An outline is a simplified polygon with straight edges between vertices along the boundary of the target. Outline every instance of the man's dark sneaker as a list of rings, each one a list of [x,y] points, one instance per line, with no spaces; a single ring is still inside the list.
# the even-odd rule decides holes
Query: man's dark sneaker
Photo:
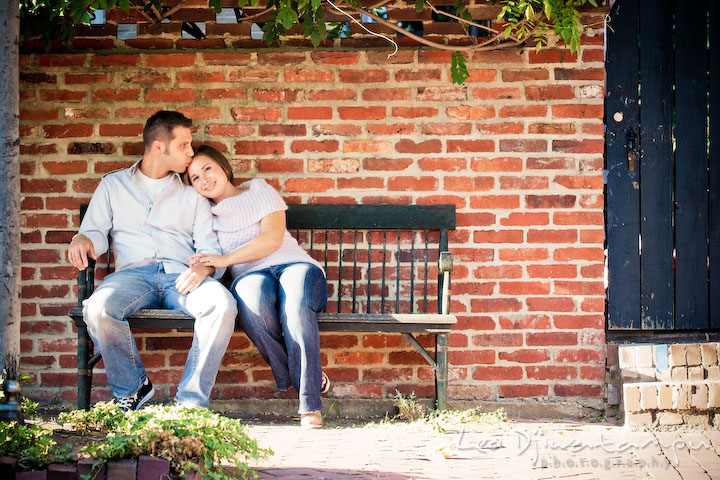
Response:
[[[153,396],[155,391],[153,386],[149,379],[146,377],[143,384],[135,394],[128,396],[120,397],[122,396],[115,396],[112,402],[124,411],[133,411],[137,410]]]

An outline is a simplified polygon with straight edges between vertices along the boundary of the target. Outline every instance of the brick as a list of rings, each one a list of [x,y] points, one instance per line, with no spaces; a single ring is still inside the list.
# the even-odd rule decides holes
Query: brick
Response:
[[[499,111],[499,115],[501,118],[516,117],[545,117],[549,109],[545,106],[524,106],[518,105],[516,106],[508,106],[502,107]]]
[[[444,186],[447,191],[464,191],[471,192],[492,190],[495,182],[492,177],[466,177],[444,177]],[[480,224],[467,223],[466,225],[480,226]],[[494,223],[495,222],[485,223],[487,225]]]
[[[263,173],[270,172],[303,172],[303,163],[302,159],[279,159],[273,158],[271,159],[259,159],[255,160],[255,165],[258,171]]]
[[[575,98],[574,88],[570,85],[530,85],[525,87],[525,96],[527,100],[538,101],[547,101],[565,99],[571,99]]]
[[[499,142],[499,151],[504,152],[543,152],[547,151],[547,141],[542,139],[501,139]]]
[[[415,142],[409,139],[404,139],[397,142],[394,149],[399,153],[412,153],[416,154],[439,153],[442,151],[442,142],[439,140],[430,140],[419,142]]]
[[[541,248],[504,248],[499,250],[498,255],[500,260],[505,262],[526,261],[538,261],[548,259],[548,253],[547,249]]]
[[[64,108],[64,117],[67,119],[103,119],[109,117],[109,110],[105,108]]]
[[[296,153],[309,151],[312,152],[334,152],[338,150],[339,146],[339,142],[335,140],[326,140],[322,141],[308,140],[296,140],[291,143],[291,151]]]
[[[138,100],[140,95],[140,89],[102,89],[100,90],[95,90],[92,94],[92,102],[114,102]]]
[[[280,155],[284,154],[284,143],[281,141],[239,141],[234,144],[235,153],[239,155]]]
[[[685,348],[685,345],[679,344],[670,345],[669,356],[669,367],[682,366],[686,366],[687,364]]]
[[[519,349],[511,352],[498,352],[498,359],[500,360],[521,363],[542,363],[551,359],[546,350],[534,349]]]
[[[279,136],[283,137],[298,136],[306,136],[306,128],[305,124],[297,125],[265,124],[267,125],[260,125],[258,132],[260,136]]]
[[[353,65],[358,63],[360,54],[357,52],[311,52],[311,58],[315,63],[320,64],[343,65]]]
[[[686,354],[686,360],[688,366],[695,366],[702,365],[700,344],[688,344],[685,346]]]
[[[415,58],[415,52],[412,50],[400,50],[394,53],[394,56],[392,50],[382,51],[377,51],[369,50],[365,52],[368,63],[391,64],[400,64],[413,63]]]
[[[290,120],[315,120],[332,119],[333,115],[333,111],[331,107],[288,107],[287,112],[287,118]]]
[[[450,135],[469,135],[472,131],[472,125],[468,123],[427,123],[422,125],[422,134],[427,135],[441,135],[445,136]]]
[[[534,333],[526,333],[526,344],[529,346],[544,346],[577,345],[577,334],[573,332],[538,332]]]
[[[416,100],[420,102],[429,101],[436,101],[443,102],[467,100],[467,89],[463,87],[419,87],[417,93]]]
[[[243,100],[247,99],[247,89],[241,88],[221,88],[217,89],[206,89],[201,92],[201,97],[204,99],[234,99]]]
[[[473,171],[496,172],[518,172],[522,170],[522,159],[510,157],[489,158],[479,157],[473,157],[471,160],[471,168]]]
[[[576,125],[571,123],[531,123],[528,128],[528,133],[534,134],[555,135],[567,135],[576,133]]]
[[[339,118],[345,120],[378,120],[386,118],[386,107],[337,107]]]
[[[365,101],[410,101],[411,97],[411,90],[408,88],[386,88],[384,89],[367,89],[362,92],[362,99]]]
[[[554,76],[556,80],[597,80],[604,81],[605,77],[605,68],[576,68],[572,69],[564,68],[554,68]]]
[[[689,367],[687,370],[688,374],[688,380],[695,381],[704,380],[705,376],[705,371],[703,367],[697,366]]]
[[[360,126],[348,124],[339,124],[335,125],[329,124],[316,125],[318,124],[312,126],[313,135],[327,135],[350,136],[356,136],[361,134],[362,130]],[[291,118],[290,113],[288,110],[288,118]],[[317,107],[321,109],[325,107]]]
[[[604,140],[584,139],[586,140],[552,140],[552,150],[555,152],[584,154],[597,154],[602,155],[604,146]]]
[[[685,367],[673,367],[671,370],[671,379],[674,381],[684,381],[688,380],[688,369]]]
[[[92,63],[94,67],[131,67],[139,65],[140,55],[134,54],[109,54],[107,55],[96,55],[92,57]]]
[[[674,391],[673,393],[673,397],[674,408],[680,410],[689,410],[691,407],[691,398],[692,386],[684,383],[685,384],[677,384],[673,386]]]
[[[180,84],[184,83],[197,84],[218,83],[225,82],[225,73],[217,71],[213,72],[199,71],[181,71],[177,73],[177,83]]]
[[[460,120],[482,120],[494,118],[496,112],[495,107],[491,106],[453,106],[446,108],[445,112],[448,117]]]
[[[66,124],[64,125],[47,125],[43,126],[43,133],[46,138],[63,138],[86,137],[93,135],[93,124]]]
[[[412,159],[406,158],[367,158],[363,160],[363,169],[371,171],[399,171],[407,169],[413,162]]]
[[[472,94],[474,99],[482,100],[487,99],[517,99],[522,98],[522,93],[520,89],[516,87],[477,87],[472,89]]]
[[[392,142],[388,141],[360,140],[347,140],[343,142],[343,152],[348,153],[366,152],[379,153],[389,153],[393,151],[393,146]]]
[[[439,111],[437,108],[429,107],[392,107],[391,114],[393,117],[406,118],[414,118],[433,117],[437,115]]]
[[[548,188],[549,183],[547,177],[535,176],[511,177],[502,176],[504,177],[500,177],[500,187],[504,190],[543,190]],[[536,214],[528,214],[532,216]],[[548,224],[546,222],[542,224]]]
[[[686,424],[690,427],[696,426],[697,427],[706,427],[710,423],[709,419],[709,415],[706,413],[700,413],[698,414],[688,414],[684,415],[683,419]]]
[[[441,158],[425,157],[418,160],[418,165],[422,171],[440,171],[455,172],[464,171],[467,167],[467,160],[464,158],[449,158],[443,157]],[[492,182],[492,177],[485,177],[488,179]]]
[[[533,80],[549,80],[549,70],[544,68],[528,68],[526,69],[506,69],[502,70],[501,74],[503,82],[511,82]]]
[[[273,83],[277,81],[279,75],[277,71],[267,70],[262,70],[255,68],[244,70],[232,70],[227,78],[231,82],[254,83],[258,82],[267,83]]]
[[[603,118],[604,112],[604,106],[601,104],[578,104],[574,105],[552,105],[552,114],[553,118],[592,118],[599,119]]]
[[[717,343],[703,343],[701,345],[702,365],[706,367],[716,365],[718,364],[717,347]]]
[[[528,384],[523,385],[499,385],[498,389],[501,397],[507,398],[530,397],[543,397],[548,395],[548,385]]]
[[[503,312],[503,313],[520,311],[522,307],[522,303],[518,300],[514,298],[473,298],[471,301],[471,309],[474,313],[497,312]]]
[[[231,114],[234,120],[239,121],[253,121],[260,120],[273,122],[278,121],[282,114],[282,110],[278,108],[254,107],[249,107],[245,108],[231,108]]]
[[[175,89],[171,90],[159,89],[150,89],[146,91],[146,101],[151,102],[192,102],[196,100],[196,93],[194,90],[186,89]]]
[[[368,124],[364,126],[368,134],[375,135],[409,135],[415,132],[416,127],[414,124],[404,123],[396,123],[392,124]],[[357,128],[360,129],[359,125]]]
[[[530,229],[527,233],[527,243],[573,243],[577,241],[578,235],[577,230],[540,230]]]
[[[395,73],[395,81],[401,83],[417,81],[422,81],[426,82],[433,81],[439,81],[442,77],[441,69],[419,69],[417,70],[400,70]]]
[[[476,126],[478,133],[486,135],[518,134],[522,134],[524,131],[524,124],[517,122],[501,122],[499,123],[485,123],[477,124]]]
[[[249,65],[252,59],[251,54],[247,53],[203,53],[202,56],[206,65]]]
[[[494,140],[447,140],[447,153],[462,152],[491,152],[495,151],[495,144]]]
[[[388,178],[388,191],[432,191],[438,189],[438,180],[434,177],[397,177],[393,176]]]
[[[387,82],[389,79],[389,72],[385,70],[339,70],[339,78],[341,82],[348,83],[361,83],[365,84],[370,83],[376,83]]]
[[[327,178],[292,178],[285,181],[284,190],[287,192],[323,192],[331,190],[335,187],[333,179]]]
[[[309,97],[310,101],[331,101],[354,100],[357,98],[357,92],[353,90],[347,89],[339,89],[337,90],[314,90],[310,92]]]
[[[625,413],[625,424],[627,425],[641,427],[647,427],[653,424],[653,418],[651,412],[639,413]]]
[[[133,459],[126,459],[122,460],[112,460],[107,463],[107,480],[131,480],[136,478],[137,464],[137,460]]]
[[[667,410],[672,408],[672,388],[668,385],[662,385],[662,384],[658,386],[658,408],[662,410]]]
[[[708,382],[708,397],[707,408],[720,408],[720,383],[716,381],[712,382]]]
[[[473,372],[472,376],[473,380],[487,381],[500,380],[518,380],[523,378],[523,368],[518,366],[482,366],[473,368]]]
[[[640,392],[640,410],[652,410],[657,409],[658,405],[658,392],[656,386],[643,386],[639,388]]]
[[[702,383],[702,384],[695,385],[691,392],[691,404],[692,408],[703,410],[708,407],[708,393],[709,393],[707,384]]]
[[[196,55],[192,53],[166,53],[162,54],[149,54],[145,55],[145,63],[147,67],[176,67],[193,66],[196,62]]]
[[[142,135],[143,125],[139,124],[101,124],[99,127],[99,136],[122,137],[133,137]]]
[[[145,455],[140,455],[137,460],[137,478],[140,478],[150,480],[163,480],[169,476],[170,466],[170,461],[166,459],[152,457]]]
[[[494,333],[492,334],[485,334],[473,335],[472,339],[473,345],[482,346],[523,346],[523,335],[519,333]]]
[[[660,425],[667,426],[671,426],[682,425],[684,421],[682,415],[678,413],[672,412],[658,412],[657,416],[657,420]]]

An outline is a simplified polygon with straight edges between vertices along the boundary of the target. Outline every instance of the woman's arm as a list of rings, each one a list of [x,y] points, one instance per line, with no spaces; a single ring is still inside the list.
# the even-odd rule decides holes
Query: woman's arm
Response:
[[[217,267],[225,267],[241,263],[245,263],[261,259],[274,252],[281,246],[286,227],[286,214],[284,210],[274,212],[263,217],[260,222],[260,234],[240,248],[226,255],[200,254],[193,255],[190,260],[190,266],[199,265]]]

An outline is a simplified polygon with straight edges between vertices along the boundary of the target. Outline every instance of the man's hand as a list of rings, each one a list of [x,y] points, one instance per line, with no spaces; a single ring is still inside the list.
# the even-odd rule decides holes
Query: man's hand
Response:
[[[68,260],[73,266],[79,270],[84,270],[88,265],[88,255],[97,261],[97,258],[92,241],[84,235],[76,235],[70,244],[67,255]]]
[[[205,278],[213,273],[213,268],[197,265],[187,269],[178,276],[175,284],[178,291],[184,295],[188,294],[201,285]]]
[[[224,255],[197,253],[190,257],[190,267],[194,266],[199,265],[217,268],[224,268],[230,265],[228,258]]]

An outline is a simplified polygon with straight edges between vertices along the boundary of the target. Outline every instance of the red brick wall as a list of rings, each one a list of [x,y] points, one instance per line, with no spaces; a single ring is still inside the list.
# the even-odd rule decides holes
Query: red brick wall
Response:
[[[132,51],[65,54],[28,54],[21,57],[22,277],[22,371],[34,377],[24,392],[38,401],[76,401],[76,334],[65,312],[75,302],[74,271],[64,260],[67,244],[78,225],[78,204],[88,199],[103,174],[129,164],[141,154],[140,134],[144,120],[158,108],[178,109],[195,119],[195,140],[211,142],[229,154],[239,178],[266,177],[289,202],[339,202],[456,203],[459,224],[449,240],[455,259],[451,309],[460,319],[450,339],[450,399],[496,399],[533,397],[598,403],[602,400],[605,368],[603,258],[603,42],[601,34],[586,38],[581,58],[555,49],[536,53],[533,49],[475,53],[469,60],[470,78],[464,87],[449,82],[449,53],[408,48],[387,60],[387,51],[191,51],[168,53]],[[430,368],[399,335],[322,335],[323,367],[333,379],[335,397],[391,397],[396,389],[430,397],[434,389]],[[236,334],[224,359],[214,394],[219,398],[275,395],[270,373],[244,335]],[[168,396],[180,377],[190,339],[187,333],[163,332],[136,336],[154,383]],[[107,398],[108,388],[98,388],[93,399]],[[106,385],[101,372],[95,382]]]

